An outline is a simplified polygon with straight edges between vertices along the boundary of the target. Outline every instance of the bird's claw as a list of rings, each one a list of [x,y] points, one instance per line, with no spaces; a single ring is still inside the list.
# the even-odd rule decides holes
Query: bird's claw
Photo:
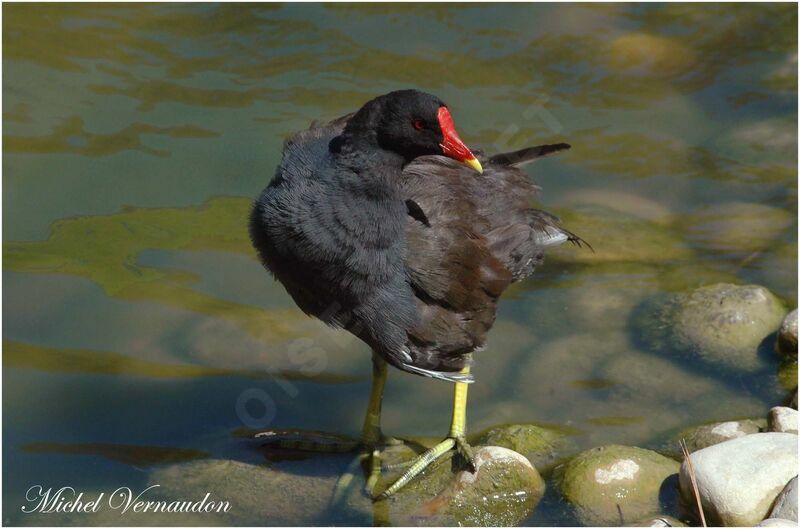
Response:
[[[474,452],[472,448],[463,436],[459,436],[455,438],[457,451],[467,464],[471,473],[475,473],[477,467]]]

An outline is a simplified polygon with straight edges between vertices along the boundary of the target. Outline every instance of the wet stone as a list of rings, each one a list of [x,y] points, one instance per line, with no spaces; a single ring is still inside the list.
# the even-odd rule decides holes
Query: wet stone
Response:
[[[511,424],[489,428],[476,436],[473,444],[503,447],[514,451],[524,456],[541,473],[548,471],[552,466],[558,457],[570,444],[564,434],[554,429],[544,427],[533,424]]]
[[[703,208],[700,212],[688,215],[682,221],[687,227],[687,237],[695,243],[708,249],[733,255],[743,255],[762,250],[770,246],[772,242],[780,238],[791,225],[793,216],[790,212],[781,208],[754,203],[732,202]]]
[[[671,213],[668,207],[650,198],[637,194],[620,191],[604,189],[579,189],[565,194],[562,199],[563,203],[570,206],[585,205],[602,206],[643,220],[664,223],[668,221]]]
[[[784,319],[778,331],[778,338],[776,342],[776,347],[779,353],[790,359],[797,359],[798,349],[798,310],[794,308]]]
[[[796,241],[770,248],[745,265],[754,281],[767,287],[793,306],[797,306],[798,278],[798,245]]]
[[[690,292],[674,296],[655,311],[654,317],[650,320],[643,320],[645,328],[641,330],[646,338],[658,345],[671,346],[697,357],[711,365],[744,371],[755,370],[763,365],[758,350],[763,340],[778,329],[786,312],[781,302],[769,291],[763,287],[755,285],[737,285],[722,283],[699,288]]]
[[[631,350],[619,354],[603,363],[598,370],[598,376],[613,382],[610,392],[617,398],[645,400],[651,402],[687,402],[701,397],[714,389],[714,381],[685,369],[671,360],[648,353]]]
[[[570,230],[579,235],[594,247],[594,251],[555,251],[548,255],[549,261],[591,263],[616,262],[654,263],[690,258],[692,253],[678,234],[659,224],[601,206],[583,206],[573,209],[556,211]]]
[[[655,516],[649,516],[629,525],[632,527],[682,527],[686,525],[678,519],[671,516],[663,515],[657,515]]]
[[[560,482],[560,490],[565,499],[575,506],[577,518],[585,525],[620,525],[660,513],[663,507],[662,501],[675,504],[677,494],[669,491],[676,488],[676,474],[680,468],[677,462],[652,451],[634,447],[611,445],[588,450],[577,455],[564,466]]]
[[[681,458],[680,440],[684,440],[690,452],[694,452],[713,445],[733,439],[757,433],[766,428],[766,421],[762,419],[745,419],[731,421],[717,422],[696,426],[682,430],[670,440],[669,446],[665,447],[665,451],[676,458]]]
[[[334,474],[323,476],[290,473],[264,466],[229,460],[205,460],[190,463],[171,465],[157,469],[151,473],[149,483],[161,485],[158,490],[177,498],[202,498],[209,492],[213,498],[230,501],[231,509],[227,512],[216,515],[227,525],[315,525],[321,521],[320,515],[326,511],[338,476]]]
[[[545,485],[540,475],[527,459],[512,450],[494,446],[474,447],[477,467],[474,474],[464,469],[463,463],[457,462],[454,472],[454,456],[447,457],[435,463],[395,495],[376,503],[376,521],[380,524],[423,526],[507,526],[518,525],[530,516],[544,493]],[[392,482],[397,476],[383,476],[378,490]]]
[[[798,362],[795,360],[791,360],[786,362],[782,362],[777,371],[777,381],[782,391],[791,391],[797,387],[798,381]]]

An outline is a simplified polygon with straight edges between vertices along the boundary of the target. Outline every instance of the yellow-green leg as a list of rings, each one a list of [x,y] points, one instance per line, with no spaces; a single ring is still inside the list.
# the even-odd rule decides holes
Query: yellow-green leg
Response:
[[[456,382],[454,389],[454,397],[453,412],[449,434],[447,438],[412,461],[408,468],[392,485],[379,495],[377,499],[387,498],[398,491],[431,464],[455,447],[462,456],[474,470],[474,456],[471,448],[466,441],[465,437],[466,431],[466,411],[468,383]],[[461,372],[465,374],[470,374],[468,365]]]
[[[370,459],[370,471],[366,481],[365,489],[368,495],[372,496],[372,492],[380,476],[381,464],[380,453],[378,447],[384,444],[400,442],[390,438],[385,438],[382,434],[380,424],[383,394],[387,376],[387,364],[380,356],[373,352],[372,388],[362,430],[360,443],[364,451],[350,464],[345,472],[339,479],[335,488],[331,503],[336,504],[344,497],[355,477],[355,471],[365,459]]]

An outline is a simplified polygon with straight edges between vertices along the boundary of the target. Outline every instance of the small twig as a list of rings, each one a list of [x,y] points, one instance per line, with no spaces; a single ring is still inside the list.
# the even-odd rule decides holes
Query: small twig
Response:
[[[694,470],[692,465],[689,451],[684,439],[681,439],[679,443],[683,453],[683,455],[687,463],[688,471],[697,506],[701,521],[703,527],[707,527],[698,487]]]

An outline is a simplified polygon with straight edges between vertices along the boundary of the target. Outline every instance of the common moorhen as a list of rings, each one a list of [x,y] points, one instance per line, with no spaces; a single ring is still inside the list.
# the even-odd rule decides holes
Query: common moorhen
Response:
[[[372,99],[355,113],[297,133],[285,142],[282,160],[272,180],[254,204],[250,220],[250,237],[265,266],[284,286],[301,310],[333,326],[346,328],[373,349],[373,387],[360,442],[374,457],[368,488],[371,495],[380,468],[377,447],[381,443],[380,412],[387,363],[403,371],[455,383],[454,410],[448,438],[420,456],[381,496],[392,495],[432,462],[455,447],[472,466],[472,452],[465,439],[467,385],[474,380],[470,371],[471,353],[482,348],[495,318],[497,300],[510,283],[527,277],[541,261],[544,249],[568,241],[580,244],[582,240],[559,225],[557,217],[531,207],[537,188],[518,167],[544,155],[570,148],[568,144],[544,145],[477,159],[457,135],[449,109],[438,97],[415,90],[400,90]]]

